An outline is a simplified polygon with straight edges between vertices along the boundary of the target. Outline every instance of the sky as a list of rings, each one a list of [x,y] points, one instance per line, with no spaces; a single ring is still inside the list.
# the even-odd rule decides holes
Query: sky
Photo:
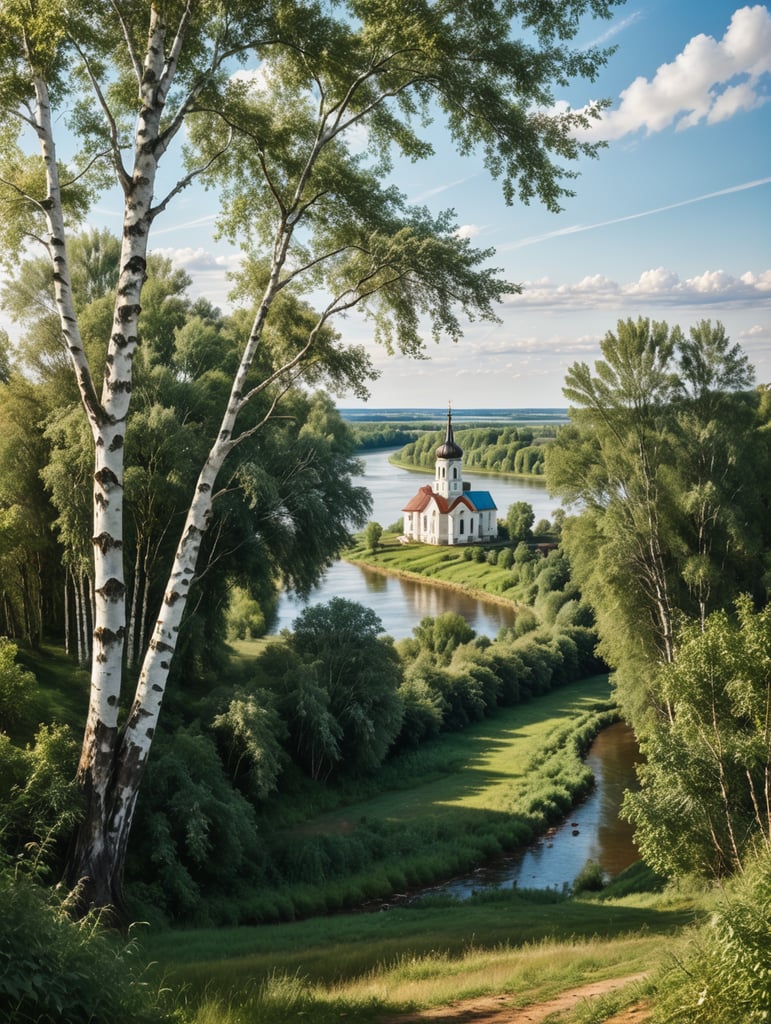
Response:
[[[523,290],[502,303],[499,324],[469,324],[460,343],[428,341],[428,360],[389,356],[370,343],[367,325],[355,315],[337,324],[343,338],[368,346],[381,377],[371,386],[370,407],[444,407],[449,401],[457,408],[561,407],[567,404],[561,390],[567,368],[577,360],[591,364],[600,357],[600,341],[622,319],[648,317],[687,329],[704,319],[722,322],[733,342],[739,342],[755,367],[758,384],[771,381],[771,4],[747,6],[715,0],[630,0],[608,21],[585,21],[575,45],[615,45],[617,49],[595,83],[577,82],[555,93],[556,101],[577,108],[594,99],[607,98],[611,103],[594,135],[609,140],[598,159],[578,162],[574,197],[566,200],[561,214],[550,213],[538,204],[506,206],[498,184],[490,179],[479,158],[460,158],[438,128],[432,138],[437,155],[426,163],[397,165],[394,180],[409,200],[437,210],[453,208],[461,231],[478,246],[497,250],[492,264]],[[154,246],[187,270],[193,280],[192,290],[227,309],[227,271],[239,255],[213,239],[213,216],[200,196],[184,194],[175,212],[154,233]],[[116,229],[112,211],[104,207],[95,214]],[[339,406],[360,407],[363,402],[341,395]]]

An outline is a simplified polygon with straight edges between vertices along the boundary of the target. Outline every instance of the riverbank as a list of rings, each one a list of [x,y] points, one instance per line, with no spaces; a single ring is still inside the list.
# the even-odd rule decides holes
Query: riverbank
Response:
[[[469,477],[480,475],[496,477],[505,480],[525,481],[535,483],[545,488],[546,480],[543,473],[518,473],[498,470],[485,467],[477,467],[467,464],[464,468],[464,476]],[[411,472],[419,473],[432,479],[434,472],[433,467],[418,466],[411,462],[397,458],[392,455],[387,459],[389,463],[396,468]],[[362,451],[363,455],[368,453]]]
[[[431,586],[441,587],[447,590],[465,594],[477,600],[495,604],[501,607],[510,608],[515,611],[521,607],[520,603],[510,597],[487,590],[482,586],[473,585],[444,578],[440,575],[430,576],[425,572],[377,564],[369,554],[363,557],[358,552],[354,554],[344,553],[342,558],[351,564],[367,569],[373,572]],[[491,578],[491,585],[497,581]]]
[[[488,547],[481,549],[481,560],[473,546],[444,546],[401,542],[396,534],[384,532],[376,550],[368,549],[363,534],[357,537],[354,545],[343,553],[342,558],[346,561],[373,571],[422,583],[441,586],[471,596],[476,599],[498,604],[516,610],[522,606],[521,573],[511,563],[501,566],[488,560],[489,551],[499,552],[505,548]]]

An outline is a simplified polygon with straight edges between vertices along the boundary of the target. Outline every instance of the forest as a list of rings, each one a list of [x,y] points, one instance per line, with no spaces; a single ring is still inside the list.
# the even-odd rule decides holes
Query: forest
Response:
[[[540,475],[544,474],[547,448],[557,434],[557,426],[546,423],[535,427],[511,426],[496,427],[492,426],[459,429],[455,429],[455,437],[464,454],[464,467],[470,471],[524,475]],[[444,439],[444,434],[435,430],[407,443],[394,455],[394,461],[407,467],[416,467],[433,470],[435,449]]]

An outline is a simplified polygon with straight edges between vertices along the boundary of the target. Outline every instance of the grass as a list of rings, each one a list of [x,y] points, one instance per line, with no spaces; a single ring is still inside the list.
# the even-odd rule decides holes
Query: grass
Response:
[[[606,675],[578,682],[515,708],[501,709],[495,717],[442,737],[392,761],[375,775],[324,792],[332,802],[323,813],[309,814],[308,795],[274,801],[259,823],[273,874],[240,905],[241,920],[253,923],[286,920],[361,906],[372,900],[390,900],[394,893],[406,893],[469,870],[493,856],[521,848],[561,817],[590,789],[591,775],[581,758],[598,729],[616,719]]]
[[[447,734],[413,754],[403,755],[394,772],[401,780],[401,786],[303,823],[304,830],[341,831],[345,823],[363,818],[384,820],[401,825],[426,820],[427,816],[445,816],[462,809],[512,813],[522,811],[536,781],[531,770],[535,759],[543,752],[564,745],[559,742],[565,727],[575,732],[586,719],[607,709],[611,694],[608,675],[599,675],[575,683],[513,708],[499,709],[494,717],[471,725],[461,732]]]
[[[692,919],[700,904],[693,893],[636,894],[619,897],[567,899],[556,894],[502,891],[479,900],[373,914],[341,915],[286,925],[179,933],[148,933],[141,940],[144,951],[159,963],[169,984],[184,986],[192,1019],[198,1024],[210,1019],[225,1024],[279,1024],[308,1018],[319,1024],[334,1020],[376,1021],[395,1013],[503,992],[511,1006],[524,1006],[588,982],[651,971],[665,957],[669,937]]]
[[[588,982],[652,971],[665,958],[671,938],[700,911],[699,894],[676,890],[659,892],[660,882],[638,864],[627,870],[601,894],[574,898],[558,893],[503,890],[481,893],[462,903],[444,896],[378,913],[335,914],[273,925],[170,932],[148,930],[139,934],[143,952],[156,963],[155,976],[183,992],[185,1021],[196,1024],[282,1024],[307,1020],[325,1024],[344,1019],[349,1024],[392,1020],[395,1014],[448,1004],[457,1000],[502,993],[506,1005],[525,1006]],[[437,776],[430,756],[408,790],[383,793],[317,817],[290,832],[299,842],[303,833],[348,834],[362,823],[385,822],[403,835],[428,816],[447,816],[447,845],[464,816],[484,814],[509,819],[511,805],[528,798],[544,768],[562,750],[580,720],[608,696],[608,678],[599,677],[550,694],[442,740],[445,771]],[[617,1009],[644,991],[637,982],[608,998],[603,1005]],[[604,1019],[596,1015],[582,1018],[585,1024]]]
[[[50,644],[42,643],[34,648],[19,648],[18,661],[33,673],[37,681],[36,700],[39,721],[54,722],[81,729],[88,709],[90,679],[88,671],[79,667],[73,659],[64,655],[60,647]],[[16,738],[20,741],[31,740],[29,736]]]
[[[377,551],[368,550],[362,536],[342,556],[351,563],[364,565],[371,569],[436,583],[443,586],[468,592],[484,599],[516,605],[520,587],[519,581],[513,579],[512,570],[463,557],[468,548],[416,543],[402,544],[394,533],[383,533]]]

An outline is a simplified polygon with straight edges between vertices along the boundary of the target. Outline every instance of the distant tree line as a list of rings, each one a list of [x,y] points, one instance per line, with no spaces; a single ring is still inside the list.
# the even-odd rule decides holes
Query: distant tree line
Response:
[[[540,475],[544,474],[546,453],[557,432],[557,425],[544,424],[537,427],[524,426],[480,427],[456,430],[455,439],[463,450],[464,469],[506,474],[529,475]],[[398,463],[433,471],[435,463],[435,451],[444,439],[444,431],[431,431],[406,444],[394,457]]]

